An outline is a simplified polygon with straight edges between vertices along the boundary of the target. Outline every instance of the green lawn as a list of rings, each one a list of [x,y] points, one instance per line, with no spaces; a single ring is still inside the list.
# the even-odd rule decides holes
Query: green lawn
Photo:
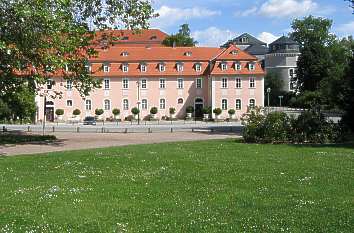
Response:
[[[231,140],[216,140],[212,141],[143,145],[59,153],[35,156],[0,157],[0,232],[173,232],[341,232],[354,232],[354,145],[345,145],[336,147],[241,144]]]

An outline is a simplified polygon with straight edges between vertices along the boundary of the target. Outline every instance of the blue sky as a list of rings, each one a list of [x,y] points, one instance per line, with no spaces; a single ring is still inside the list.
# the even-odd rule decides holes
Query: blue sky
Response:
[[[354,16],[347,3],[343,0],[172,0],[151,0],[155,10],[160,14],[159,18],[152,20],[151,25],[154,28],[159,28],[168,33],[176,33],[180,24],[189,23],[194,38],[199,42],[199,46],[218,46],[229,39],[241,34],[247,32],[268,43],[270,43],[278,37],[288,33],[291,29],[291,23],[294,18],[301,18],[310,14],[317,16],[325,17],[333,20],[332,32],[341,37],[354,34]]]

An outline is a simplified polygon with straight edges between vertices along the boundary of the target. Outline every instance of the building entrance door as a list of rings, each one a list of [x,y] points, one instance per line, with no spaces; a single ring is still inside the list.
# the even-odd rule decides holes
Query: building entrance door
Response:
[[[200,119],[204,118],[203,117],[203,112],[202,110],[204,106],[203,101],[204,100],[200,98],[196,98],[198,99],[195,99],[195,118]]]

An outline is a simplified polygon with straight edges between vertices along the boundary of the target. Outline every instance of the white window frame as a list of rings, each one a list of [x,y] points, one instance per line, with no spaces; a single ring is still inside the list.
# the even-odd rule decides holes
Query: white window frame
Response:
[[[242,89],[242,79],[240,78],[236,78],[235,81],[235,88],[238,89]]]
[[[252,98],[250,99],[249,100],[249,106],[248,104],[249,108],[253,109],[256,105],[256,99]],[[253,99],[254,103],[254,106],[251,106],[251,102]]]
[[[159,109],[163,110],[166,109],[166,99],[162,98],[159,100]]]
[[[87,111],[91,111],[92,109],[92,100],[88,99],[86,99],[85,102],[85,110]]]
[[[224,98],[224,99],[221,100],[221,109],[223,110],[227,110],[228,108],[228,100]]]
[[[242,100],[240,99],[236,99],[235,102],[235,109],[238,110],[242,110]],[[239,105],[238,107],[238,103],[239,101]]]
[[[69,107],[73,107],[73,100],[71,99],[67,99],[66,102],[66,106]],[[71,101],[71,105],[68,105],[68,101]]]
[[[184,79],[182,78],[177,78],[177,89],[183,89],[184,87]]]
[[[54,85],[54,81],[52,79],[48,79],[46,82],[46,89],[48,90],[52,90]]]
[[[128,99],[124,99],[122,100],[123,110],[129,110],[129,100]]]
[[[129,89],[129,79],[127,78],[123,78],[122,81],[122,88],[125,89]]]
[[[222,62],[221,65],[221,69],[222,71],[227,70],[227,63],[226,62]]]
[[[147,72],[147,65],[145,64],[140,64],[140,71],[143,72]]]
[[[241,63],[240,62],[236,62],[235,65],[235,70],[239,70],[238,71],[242,69]]]
[[[295,70],[295,68],[290,68],[289,71],[289,89],[290,91],[294,91],[296,88],[296,82],[292,81],[294,80],[292,79],[296,77]]]
[[[127,64],[122,64],[122,71],[125,73],[129,71],[129,65]]]
[[[183,64],[181,63],[177,63],[176,67],[177,65],[177,71],[179,72],[183,72],[184,68]]]
[[[164,64],[160,63],[159,66],[159,71],[161,72],[165,72],[166,68]]]
[[[109,90],[110,88],[110,79],[108,78],[104,78],[104,87],[103,85],[104,90]]]
[[[197,78],[196,81],[196,88],[198,89],[202,89],[203,87],[203,82],[202,78]]]
[[[255,79],[254,77],[250,77],[249,80],[249,88],[251,89],[255,89],[256,88],[256,84]]]
[[[141,89],[147,89],[147,79],[143,78],[145,79],[141,79]]]
[[[147,110],[148,108],[148,100],[146,99],[142,99],[141,104],[141,106],[143,110]]]
[[[103,66],[103,72],[107,73],[111,70],[110,69],[109,65],[105,64]]]
[[[221,88],[223,89],[227,89],[228,87],[228,78],[226,77],[222,78],[221,79]],[[223,81],[227,80],[226,81],[226,82]]]
[[[66,80],[66,90],[68,91],[72,91],[72,80]]]
[[[159,88],[162,89],[166,89],[166,79],[164,78],[160,78],[159,81]]]
[[[196,72],[201,72],[202,70],[202,65],[198,63],[195,65],[195,68]]]
[[[256,63],[250,63],[249,62],[248,67],[250,71],[254,71],[256,67],[255,64]]]
[[[111,101],[109,99],[105,99],[103,105],[103,109],[106,111],[110,111],[111,109]],[[107,104],[108,102],[108,106]]]

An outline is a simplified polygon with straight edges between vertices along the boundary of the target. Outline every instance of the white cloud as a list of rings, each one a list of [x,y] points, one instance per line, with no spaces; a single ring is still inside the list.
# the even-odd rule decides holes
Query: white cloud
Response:
[[[199,42],[197,46],[204,46],[219,47],[230,39],[234,38],[237,34],[234,32],[230,30],[225,29],[227,30],[220,29],[216,27],[210,27],[203,30],[199,30],[192,32],[192,37]]]
[[[205,18],[213,16],[219,15],[222,13],[219,11],[209,10],[209,9],[197,7],[189,8],[174,8],[164,5],[155,11],[159,14],[159,17],[151,21],[153,27],[164,28],[174,25],[179,22],[189,20],[193,18]]]
[[[258,11],[258,8],[255,6],[251,8],[243,11],[238,11],[234,14],[237,18],[239,16],[244,17],[254,14]]]
[[[346,36],[353,35],[354,33],[354,21],[352,21],[350,22],[345,24],[339,25],[338,29],[337,29],[342,35]]]
[[[272,43],[273,42],[280,37],[278,36],[276,36],[271,33],[267,32],[263,32],[261,33],[256,37],[260,40],[268,44]]]

